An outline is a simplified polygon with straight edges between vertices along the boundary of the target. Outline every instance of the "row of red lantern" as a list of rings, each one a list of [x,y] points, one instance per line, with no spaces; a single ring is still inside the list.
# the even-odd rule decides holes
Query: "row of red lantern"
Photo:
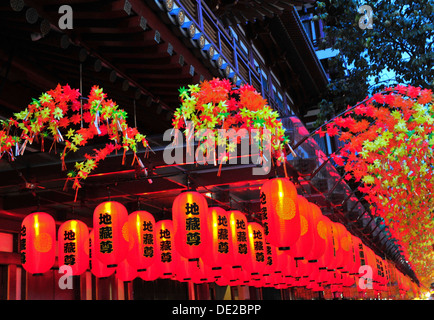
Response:
[[[320,270],[337,270],[343,273],[357,274],[360,265],[369,264],[375,268],[374,274],[382,277],[382,260],[378,257],[357,238],[351,235],[343,225],[331,221],[323,215],[318,207],[297,194],[295,187],[287,178],[274,178],[265,183],[261,190],[260,199],[261,203],[262,225],[255,223],[248,223],[244,214],[238,211],[227,212],[220,208],[208,208],[205,198],[197,192],[189,191],[180,194],[173,203],[173,223],[168,221],[156,223],[154,217],[150,213],[143,211],[135,212],[128,216],[126,208],[118,202],[104,202],[95,209],[93,218],[94,230],[92,243],[93,267],[101,265],[101,275],[114,271],[113,267],[126,268],[127,263],[131,269],[144,270],[155,263],[163,273],[169,276],[175,274],[173,248],[177,248],[175,252],[188,261],[201,259],[206,265],[216,270],[228,265],[259,275],[265,266],[265,242],[289,254],[296,260],[315,262]],[[41,225],[40,220],[51,216],[40,213],[31,215],[23,221],[22,238],[22,248],[23,266],[30,272],[43,273],[54,261],[54,247],[47,249],[56,239],[43,228],[54,230],[54,220]],[[83,223],[76,221],[68,221],[59,228],[59,255],[60,263],[72,265],[74,274],[79,274],[87,268],[86,250],[88,235],[87,227]],[[26,230],[29,226],[33,227],[31,231],[38,249],[26,252]],[[31,268],[26,261],[26,256],[35,262]],[[39,257],[34,257],[37,251]]]
[[[245,216],[239,211],[227,212],[220,208],[210,208],[210,215],[212,223],[210,238],[229,241],[226,245],[210,239],[211,247],[203,257],[197,261],[189,261],[178,252],[174,239],[174,228],[171,220],[160,221],[156,224],[151,214],[141,211],[131,214],[128,219],[129,249],[126,258],[116,268],[116,274],[123,281],[131,280],[138,276],[146,280],[153,280],[157,278],[170,278],[182,281],[190,280],[198,283],[214,281],[222,285],[249,284],[257,286],[275,286],[281,288],[293,285],[299,286],[304,285],[319,289],[319,284],[343,285],[344,279],[347,285],[354,283],[354,275],[341,269],[341,271],[323,267],[323,260],[315,261],[301,260],[300,256],[293,256],[291,250],[280,250],[265,241],[263,226],[253,222],[247,223]],[[87,227],[80,221],[66,221],[59,229],[59,260],[72,266],[74,274],[80,274],[89,266],[86,252],[89,247]],[[55,258],[45,259],[52,248],[47,244],[53,242],[54,236],[48,241],[49,228],[54,229],[54,220],[46,213],[35,213],[28,217],[35,228],[34,233],[39,235],[44,234],[45,244],[41,244],[40,240],[35,240],[35,247],[44,254],[39,261],[45,262],[47,271],[52,265]],[[115,268],[111,268],[92,255],[95,251],[94,231],[90,233],[91,263],[91,272],[100,278],[113,274]],[[359,256],[371,265],[375,265],[373,251],[358,242]],[[230,251],[237,247],[239,256],[228,259]],[[140,264],[138,252],[148,252],[142,256],[145,260]],[[382,278],[375,277],[374,284],[384,284]],[[246,249],[247,259],[244,253],[243,243],[247,245]],[[29,229],[27,220],[22,229]],[[148,246],[138,244],[153,244],[155,240],[155,246]],[[230,235],[235,233],[237,237]]]

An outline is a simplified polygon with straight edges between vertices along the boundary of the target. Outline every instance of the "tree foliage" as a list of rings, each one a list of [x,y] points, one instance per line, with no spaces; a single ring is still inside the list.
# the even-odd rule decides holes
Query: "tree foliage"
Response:
[[[385,87],[400,84],[405,84],[430,89],[434,89],[434,0],[422,0],[415,2],[404,0],[388,0],[368,2],[364,2],[353,0],[325,0],[316,2],[316,15],[313,19],[321,19],[324,25],[325,38],[320,41],[320,49],[330,48],[337,49],[340,53],[329,61],[332,77],[323,101],[319,105],[321,110],[319,124],[330,118],[332,114],[343,110],[349,105],[353,105],[362,100],[369,94]],[[359,20],[365,18],[364,13],[359,13],[358,8],[365,3],[372,8],[373,18],[373,24],[372,29],[359,27]]]

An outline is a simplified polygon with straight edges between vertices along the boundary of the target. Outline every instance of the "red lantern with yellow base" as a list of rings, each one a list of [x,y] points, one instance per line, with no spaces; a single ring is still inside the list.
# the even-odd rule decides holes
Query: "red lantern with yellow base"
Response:
[[[21,237],[20,242],[21,262],[24,269],[31,274],[42,274],[48,271],[53,266],[55,259],[55,252],[56,232],[55,221],[51,215],[43,212],[35,212],[25,217],[21,225]]]

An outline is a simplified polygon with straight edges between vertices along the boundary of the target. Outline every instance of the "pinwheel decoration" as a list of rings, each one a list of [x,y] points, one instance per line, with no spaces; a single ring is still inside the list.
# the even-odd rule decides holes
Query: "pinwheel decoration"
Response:
[[[284,136],[285,131],[280,120],[278,112],[273,110],[262,96],[251,85],[245,84],[236,89],[228,79],[215,79],[208,81],[204,81],[199,84],[189,85],[188,88],[183,87],[179,89],[181,105],[176,110],[173,117],[173,128],[184,130],[187,137],[193,133],[192,127],[199,136],[205,130],[212,130],[213,139],[205,139],[210,143],[217,145],[222,142],[218,140],[218,129],[228,130],[233,129],[234,134],[239,129],[251,130],[256,128],[258,135],[254,138],[263,159],[266,150],[275,160],[278,166],[286,161],[286,145],[290,147],[288,137]],[[215,157],[214,164],[220,163],[219,175],[220,175],[221,165],[230,159],[232,153],[237,147],[237,140],[231,140],[226,146],[226,150]],[[197,136],[199,143],[199,151],[205,152],[206,142],[201,137]],[[262,142],[266,140],[271,141],[270,145]],[[264,159],[267,161],[272,159]]]
[[[67,179],[65,185],[69,180],[73,180],[73,189],[77,191],[81,187],[80,181],[87,178],[90,173],[97,167],[98,163],[114,151],[123,150],[124,157],[122,163],[125,163],[125,153],[130,150],[134,153],[133,165],[135,161],[141,162],[136,154],[139,143],[149,149],[149,145],[145,136],[139,133],[136,128],[129,127],[126,121],[127,117],[127,112],[119,107],[113,100],[108,99],[102,88],[93,86],[88,97],[84,98],[77,89],[72,89],[69,85],[59,86],[44,93],[38,99],[34,99],[24,110],[5,120],[0,120],[0,157],[8,156],[10,161],[23,154],[27,146],[35,142],[40,143],[41,151],[45,151],[44,144],[48,137],[53,141],[49,151],[55,150],[58,143],[63,149],[60,153],[62,164],[62,170],[66,170],[65,157],[72,152],[76,152],[96,137],[107,136],[110,141],[102,149],[94,149],[92,154],[85,154],[85,160],[76,162],[74,168],[67,173]]]

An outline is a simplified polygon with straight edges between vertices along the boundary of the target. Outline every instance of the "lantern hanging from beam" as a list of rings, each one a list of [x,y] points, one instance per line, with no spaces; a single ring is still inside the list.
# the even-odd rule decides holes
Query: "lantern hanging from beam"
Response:
[[[177,264],[178,259],[175,255],[179,254],[176,250],[176,245],[174,239],[174,229],[172,220],[161,220],[156,223],[155,229],[156,231],[156,241],[155,252],[156,258],[151,268],[156,268],[160,274],[159,277],[164,278],[171,278],[176,274]]]
[[[94,254],[96,258],[109,267],[115,267],[127,257],[128,251],[128,213],[126,208],[121,203],[113,201],[109,201],[100,204],[95,208],[93,218],[93,226],[96,231],[95,238],[95,250]]]
[[[64,265],[69,265],[72,269],[72,275],[80,275],[88,269],[89,265],[89,230],[84,222],[76,220],[68,220],[61,225],[58,231],[58,252],[59,266]]]
[[[95,248],[95,229],[93,229],[89,234],[89,265],[91,272],[95,277],[99,278],[103,278],[107,277],[111,275],[115,272],[115,268],[108,268],[106,264],[102,263],[99,259],[97,259],[94,253],[96,251]]]
[[[241,212],[237,210],[233,210],[229,212],[229,217],[231,232],[231,239],[233,251],[233,267],[237,268],[241,267],[247,263],[247,259],[249,255],[249,251],[247,229],[248,224],[246,216]]]
[[[317,261],[321,258],[325,251],[327,240],[327,227],[325,222],[320,208],[316,204],[310,203],[311,210],[312,216],[312,227],[311,229],[313,233],[314,237],[314,244],[312,249],[305,258],[311,261]]]
[[[314,244],[313,219],[313,215],[312,208],[309,203],[304,197],[299,195],[298,198],[298,204],[300,216],[300,236],[296,242],[287,252],[296,260],[303,259],[309,255],[313,248]]]
[[[248,230],[248,239],[249,253],[247,258],[247,262],[245,265],[245,269],[252,275],[257,275],[261,274],[265,267],[267,262],[266,257],[266,251],[267,249],[265,240],[265,236],[263,227],[259,224],[255,222],[249,222],[247,230]]]
[[[353,261],[351,235],[348,231],[343,224],[339,223],[336,224],[339,234],[339,242],[342,254],[343,260],[342,258],[341,266],[337,266],[340,271],[345,273],[350,271],[352,269],[353,265]]]
[[[221,270],[223,265],[232,264],[233,260],[233,250],[231,238],[231,231],[228,212],[222,208],[218,207],[210,207],[208,211],[208,229],[207,236],[208,248],[202,258],[204,262],[214,270]]]
[[[178,195],[175,199],[172,206],[172,213],[173,225],[175,233],[174,238],[179,254],[188,259],[198,259],[204,254],[207,244],[206,238],[208,233],[207,226],[208,205],[205,197],[195,191],[185,191]]]
[[[300,217],[297,202],[297,190],[293,183],[288,178],[273,178],[264,183],[261,188],[260,197],[262,220],[267,240],[270,244],[274,245],[282,250],[287,250],[296,242],[300,235]]]
[[[124,259],[116,268],[116,278],[117,278],[122,281],[129,282],[134,280],[138,275],[137,268],[128,262],[128,259]]]
[[[139,272],[144,271],[155,261],[155,247],[156,239],[155,224],[156,224],[154,216],[150,213],[146,211],[135,211],[128,216],[129,251],[127,257],[128,262],[131,266],[136,268]]]
[[[21,235],[20,244],[21,262],[24,269],[28,272],[34,274],[42,274],[49,270],[53,266],[55,259],[55,250],[56,232],[55,221],[51,215],[43,212],[35,212],[25,217],[21,225]]]

